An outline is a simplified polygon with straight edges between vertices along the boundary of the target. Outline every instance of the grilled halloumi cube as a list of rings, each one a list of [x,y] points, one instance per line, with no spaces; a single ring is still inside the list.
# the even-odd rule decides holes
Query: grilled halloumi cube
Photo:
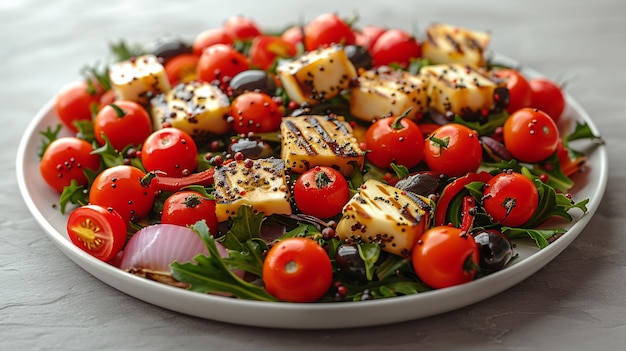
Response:
[[[214,181],[216,205],[216,213],[218,221],[225,221],[236,214],[240,206],[249,205],[257,212],[262,212],[266,216],[273,214],[291,214],[292,210],[289,200],[290,194],[285,177],[285,166],[283,161],[279,159],[269,158],[268,159],[246,160],[234,161],[215,169]]]
[[[193,81],[188,83],[182,83],[165,93],[160,94],[151,100],[153,123],[155,129],[160,129],[165,124],[183,130],[196,139],[201,139],[206,136],[224,134],[232,128],[227,119],[230,112],[230,103],[227,95],[214,85],[204,82]]]
[[[504,98],[504,92],[499,89],[506,90],[506,82],[494,76],[484,69],[462,64],[446,64],[442,65],[425,66],[419,72],[429,80],[429,89],[430,107],[444,114],[450,112],[464,117],[476,115],[486,111],[490,111],[497,106],[499,97]]]
[[[349,88],[351,79],[356,78],[357,74],[356,70],[341,45],[334,45],[326,48],[322,48],[306,53],[294,60],[280,64],[277,68],[277,74],[287,94],[291,100],[301,104],[306,102],[312,105],[336,96],[344,90]]]
[[[423,57],[437,64],[456,63],[470,64],[477,66],[484,66],[485,62],[484,53],[490,41],[490,33],[488,32],[471,30],[446,24],[437,23],[430,26],[426,29],[426,37],[423,43],[422,49]]]
[[[163,66],[159,61],[157,57],[153,55],[144,55],[115,64],[110,67],[109,76],[113,90],[118,100],[129,100],[137,102],[141,104],[147,104],[152,97],[157,95],[170,89],[170,85]]]
[[[412,108],[407,118],[418,121],[428,109],[428,99],[427,90],[429,81],[420,76],[413,75],[405,71],[392,69],[388,67],[379,67],[379,68],[363,72],[358,79],[358,86],[352,89],[350,95],[350,113],[355,117],[368,122],[378,118],[392,116],[399,116],[408,109]]]
[[[428,199],[410,192],[406,192],[394,187],[373,179],[368,179],[364,184],[344,207],[342,217],[338,223],[336,230],[337,235],[343,240],[352,239],[378,243],[383,251],[405,257],[409,256],[418,240],[428,227],[431,214],[431,208]]]
[[[284,117],[281,124],[281,157],[285,162],[287,169],[293,172],[301,173],[315,166],[327,166],[335,168],[346,177],[350,176],[356,169],[361,170],[364,163],[364,152],[360,149],[356,140],[352,134],[352,127],[340,116],[305,115],[296,117]]]

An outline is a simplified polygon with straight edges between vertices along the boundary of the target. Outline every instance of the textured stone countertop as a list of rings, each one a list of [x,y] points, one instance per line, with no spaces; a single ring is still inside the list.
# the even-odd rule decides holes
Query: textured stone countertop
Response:
[[[4,124],[0,130],[0,350],[155,350],[178,349],[241,350],[429,350],[446,349],[481,350],[623,350],[626,342],[626,169],[625,115],[626,3],[621,0],[576,1],[325,1],[147,1],[8,0],[0,2],[0,113]],[[345,17],[360,14],[358,25],[376,24],[418,31],[434,21],[493,31],[492,50],[514,58],[559,82],[567,82],[567,90],[592,117],[607,144],[609,165],[607,190],[598,210],[579,237],[547,266],[515,286],[486,300],[440,315],[391,325],[342,330],[279,330],[233,325],[184,315],[143,302],[102,283],[65,256],[45,234],[21,198],[16,177],[16,156],[19,142],[34,114],[66,83],[78,78],[79,68],[106,55],[108,43],[123,38],[136,42],[147,41],[170,33],[190,38],[203,29],[219,26],[226,17],[244,13],[265,27],[279,29],[286,23],[310,19],[323,12],[336,12]]]

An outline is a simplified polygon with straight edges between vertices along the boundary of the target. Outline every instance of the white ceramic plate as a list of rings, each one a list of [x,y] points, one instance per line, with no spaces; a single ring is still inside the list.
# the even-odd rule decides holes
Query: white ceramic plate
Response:
[[[567,226],[569,231],[548,247],[539,252],[531,243],[517,243],[516,251],[520,257],[513,265],[499,272],[463,285],[414,295],[378,300],[358,302],[302,304],[248,301],[203,294],[172,287],[129,274],[94,258],[73,245],[66,234],[66,218],[52,205],[58,202],[58,195],[47,186],[39,175],[37,151],[42,142],[39,132],[58,123],[52,99],[37,114],[28,127],[21,141],[17,157],[17,174],[19,186],[24,199],[33,216],[53,242],[74,262],[97,278],[120,291],[149,303],[186,314],[214,320],[244,325],[299,329],[319,329],[369,326],[398,322],[425,317],[449,311],[475,303],[510,288],[536,272],[547,264],[568,246],[580,233],[598,208],[606,186],[608,169],[606,148],[600,145],[588,150],[588,168],[586,172],[576,175],[573,193],[576,201],[589,198],[588,213],[582,217],[579,210],[571,210],[576,220]],[[595,134],[599,134],[586,112],[569,96],[564,118],[566,123],[581,119],[590,125]],[[574,123],[567,123],[569,131]]]

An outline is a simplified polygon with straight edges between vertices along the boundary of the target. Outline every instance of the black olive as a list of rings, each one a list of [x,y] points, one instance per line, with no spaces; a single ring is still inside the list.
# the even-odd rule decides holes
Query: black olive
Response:
[[[246,70],[234,76],[229,83],[233,93],[233,96],[237,96],[242,94],[245,92],[249,92],[256,91],[265,93],[271,96],[274,96],[277,88],[275,79],[266,72],[261,70]]]
[[[395,186],[401,190],[410,191],[418,195],[427,196],[431,194],[436,193],[440,186],[440,180],[444,179],[433,175],[428,173],[417,173],[408,176],[398,181]]]
[[[479,247],[480,257],[479,265],[482,271],[486,273],[497,271],[501,269],[510,261],[513,256],[513,247],[509,239],[502,233],[496,230],[489,229],[481,231],[474,235],[474,239],[478,246]]]
[[[256,159],[265,158],[271,156],[273,153],[272,149],[270,145],[262,141],[248,138],[242,138],[229,145],[229,153],[234,154],[241,151],[245,158]]]
[[[373,64],[372,58],[368,50],[361,46],[355,45],[346,45],[344,50],[348,58],[355,67],[357,69],[361,68],[368,69],[372,68]]]
[[[355,278],[365,280],[366,278],[366,271],[365,264],[363,260],[360,256],[357,247],[354,245],[345,244],[340,246],[337,250],[335,257],[336,262],[338,267],[340,271],[345,273]]]
[[[192,46],[183,40],[179,38],[173,37],[165,37],[157,40],[152,51],[154,55],[161,59],[162,63],[163,64],[167,63],[170,59],[178,55],[192,53]]]

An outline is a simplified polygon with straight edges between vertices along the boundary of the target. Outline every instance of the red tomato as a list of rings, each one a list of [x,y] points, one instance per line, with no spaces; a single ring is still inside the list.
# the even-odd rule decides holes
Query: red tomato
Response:
[[[332,44],[336,44],[351,45],[355,43],[355,35],[351,27],[338,16],[331,13],[323,14],[315,18],[304,27],[304,39],[305,49],[308,51],[312,51],[318,48],[328,46]]]
[[[509,92],[509,103],[507,110],[510,114],[522,108],[531,106],[532,100],[532,90],[526,78],[518,71],[514,69],[503,69],[494,72],[496,76],[503,79],[507,82],[507,88]]]
[[[419,126],[412,121],[405,118],[407,114],[397,117],[389,117],[380,119],[370,126],[366,132],[365,141],[369,152],[365,155],[371,163],[382,168],[389,168],[391,163],[404,166],[411,169],[421,162],[424,152],[424,138]]]
[[[242,16],[235,16],[227,19],[225,22],[223,27],[226,34],[236,40],[243,40],[245,41],[250,40],[257,36],[261,35],[261,31],[259,26],[250,18]]]
[[[355,33],[356,37],[355,44],[363,47],[369,50],[371,50],[373,46],[380,36],[388,30],[382,27],[370,26],[365,26],[359,31]]]
[[[530,108],[523,108],[510,115],[503,125],[503,139],[506,149],[519,161],[532,163],[541,161],[552,155],[557,149],[560,137],[557,125],[552,118],[542,111]]]
[[[86,168],[96,172],[100,169],[101,164],[99,156],[90,153],[94,150],[91,144],[84,140],[73,137],[63,137],[56,140],[49,144],[43,155],[39,165],[41,174],[45,182],[56,191],[61,193],[64,187],[69,185],[73,179],[80,185],[84,186],[88,185],[88,180],[84,172]]]
[[[127,235],[126,225],[124,219],[116,212],[97,205],[86,205],[77,208],[70,213],[67,223],[67,231],[70,239],[76,246],[95,257],[103,261],[108,261],[112,259],[120,252],[126,241]]]
[[[317,166],[308,170],[298,177],[295,183],[293,191],[296,204],[302,213],[322,218],[329,218],[341,213],[344,206],[350,199],[350,193],[347,181],[340,172],[330,167],[321,166]]]
[[[94,120],[94,136],[100,145],[104,145],[106,142],[103,135],[107,137],[110,143],[115,149],[120,151],[129,145],[138,146],[142,144],[152,131],[152,125],[151,118],[146,109],[134,101],[117,101],[112,104],[107,105],[100,110]]]
[[[250,132],[259,133],[271,132],[279,129],[282,118],[282,111],[277,104],[269,95],[259,92],[246,92],[236,97],[231,104],[231,115],[234,119],[234,123],[233,127],[236,132],[240,134],[246,134]]]
[[[483,206],[485,210],[491,217],[494,222],[507,226],[513,227],[517,227],[521,226],[531,218],[535,211],[538,205],[539,198],[537,189],[533,182],[522,174],[515,172],[505,172],[495,176],[488,182],[485,185],[483,193]]]
[[[197,66],[200,56],[195,54],[181,54],[172,58],[165,64],[164,69],[171,87],[178,85],[180,83],[186,83],[197,79]]]
[[[56,112],[64,126],[74,133],[77,133],[77,128],[74,124],[75,121],[92,121],[92,110],[93,106],[99,107],[101,92],[91,91],[90,90],[86,81],[76,81],[65,86],[59,91],[56,97],[55,108]]]
[[[388,65],[395,63],[405,68],[409,66],[411,58],[418,58],[422,56],[421,44],[412,36],[408,33],[399,29],[390,29],[381,34],[380,36],[372,46],[371,51],[372,58],[375,66]]]
[[[205,49],[200,57],[197,68],[197,76],[200,81],[211,82],[218,80],[222,82],[230,79],[239,73],[250,68],[247,58],[242,54],[230,46],[222,44],[216,44]]]
[[[262,274],[266,290],[272,295],[281,300],[291,302],[314,302],[323,297],[330,287],[332,282],[332,267],[329,257],[324,249],[316,242],[307,238],[296,237],[283,240],[274,245],[269,251],[264,262]]]
[[[440,127],[433,132],[426,140],[424,152],[424,159],[431,170],[448,175],[450,177],[458,177],[470,172],[475,172],[478,168],[482,160],[482,148],[477,132],[461,124],[451,123]]]
[[[466,283],[474,279],[480,258],[478,247],[471,235],[462,233],[461,229],[449,226],[436,226],[426,231],[415,246],[412,253],[412,265],[419,278],[428,286],[438,289]]]
[[[187,176],[195,170],[198,160],[198,152],[196,144],[190,135],[184,131],[176,128],[164,128],[151,133],[143,144],[141,152],[141,160],[147,172],[157,171],[161,172],[170,177],[180,177]]]
[[[296,48],[298,44],[303,42],[304,35],[303,32],[303,27],[299,26],[293,26],[285,30],[281,35],[281,39],[282,39],[287,42],[292,44]]]
[[[556,122],[558,122],[565,109],[566,103],[564,94],[561,88],[551,80],[543,78],[535,78],[528,81],[532,91],[532,103],[531,107],[537,108],[545,112]]]
[[[218,222],[215,210],[215,200],[207,198],[200,193],[195,191],[183,190],[170,195],[164,202],[161,218],[161,223],[175,224],[181,226],[189,226],[194,224],[199,221],[204,219],[212,235],[218,234]]]
[[[216,44],[232,45],[234,42],[233,38],[228,35],[223,28],[214,28],[212,29],[208,29],[202,32],[196,36],[193,42],[192,46],[193,54],[200,56],[206,48]]]
[[[273,66],[278,58],[289,58],[294,57],[297,53],[296,47],[292,44],[279,37],[264,35],[253,38],[249,51],[250,62],[252,66],[258,67],[263,70],[267,70]]]
[[[91,186],[89,194],[89,202],[115,211],[123,218],[125,223],[131,222],[137,222],[148,214],[152,208],[155,196],[152,180],[141,170],[133,166],[124,165],[120,165],[104,169],[94,180]]]

